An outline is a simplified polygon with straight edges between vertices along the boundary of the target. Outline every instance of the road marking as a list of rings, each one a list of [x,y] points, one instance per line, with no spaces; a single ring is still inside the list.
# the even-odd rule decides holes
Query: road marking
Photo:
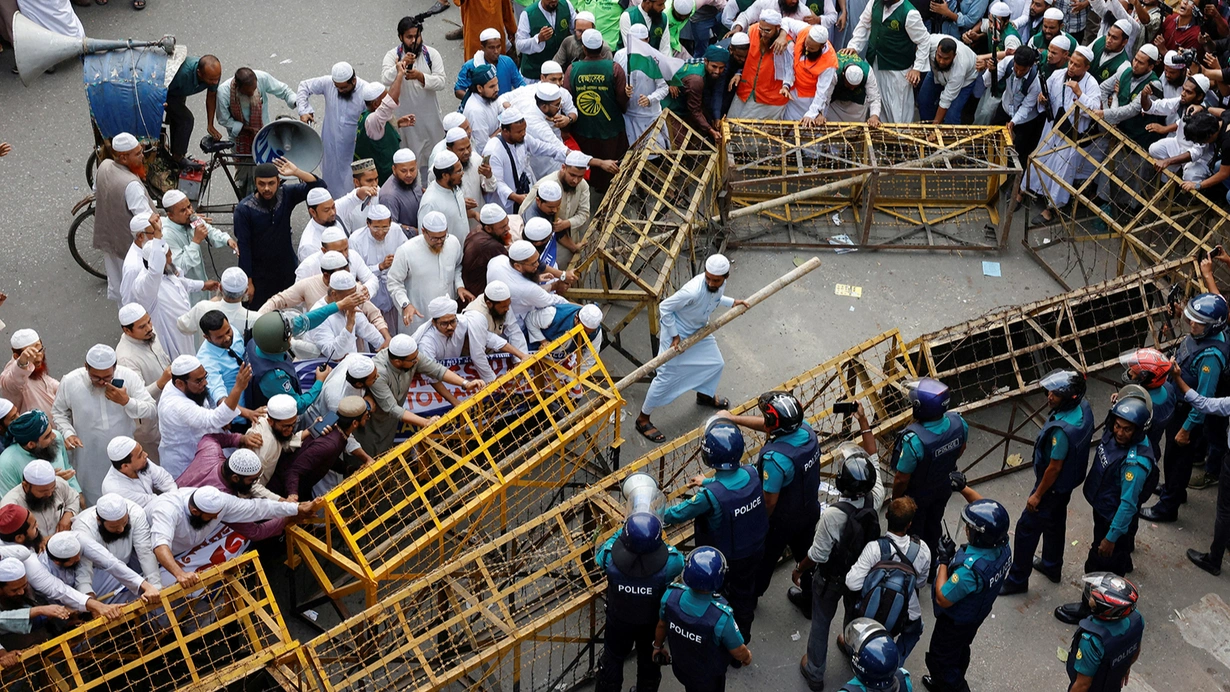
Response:
[[[1190,644],[1207,651],[1225,666],[1230,668],[1230,639],[1225,635],[1230,629],[1230,606],[1219,595],[1210,593],[1194,604],[1183,610],[1175,622],[1184,639]]]

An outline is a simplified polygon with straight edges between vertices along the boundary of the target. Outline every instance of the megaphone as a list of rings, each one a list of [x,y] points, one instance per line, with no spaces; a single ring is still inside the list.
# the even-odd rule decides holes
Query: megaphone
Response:
[[[292,117],[284,116],[264,126],[254,138],[252,150],[255,164],[270,163],[282,156],[304,171],[311,172],[319,166],[323,157],[323,145],[321,137],[312,127]]]
[[[30,86],[36,78],[52,67],[69,58],[110,51],[146,47],[160,47],[169,56],[174,53],[175,37],[167,36],[157,41],[147,42],[129,40],[102,40],[87,38],[77,39],[52,32],[41,27],[18,11],[14,14],[12,31],[16,66],[21,80],[26,87]]]
[[[647,512],[662,517],[665,507],[665,499],[656,482],[651,476],[643,473],[631,474],[623,483],[621,489],[625,499],[625,517],[641,512]]]

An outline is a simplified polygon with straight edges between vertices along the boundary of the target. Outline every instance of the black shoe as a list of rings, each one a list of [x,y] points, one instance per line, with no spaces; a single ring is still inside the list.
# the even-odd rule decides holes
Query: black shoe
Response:
[[[1028,581],[1019,584],[1015,584],[1009,581],[1005,580],[1001,587],[1000,596],[1006,596],[1019,594],[1028,592]]]
[[[1202,553],[1193,549],[1189,549],[1186,553],[1188,559],[1198,567],[1214,576],[1219,576],[1221,572],[1221,566],[1212,562],[1208,553]]]
[[[787,598],[806,618],[810,620],[812,616],[810,599],[808,598],[803,589],[797,586],[791,586],[787,592]]]
[[[1082,618],[1081,607],[1081,603],[1068,603],[1055,608],[1053,614],[1056,619],[1066,624],[1073,625],[1079,623]]]
[[[938,683],[935,682],[930,675],[924,675],[921,679],[923,685],[928,691],[935,692],[941,689]]]
[[[1041,558],[1035,557],[1032,563],[1033,569],[1041,574],[1054,584],[1059,584],[1061,580],[1061,573],[1057,572],[1053,574],[1044,569]]]
[[[1169,523],[1177,521],[1177,512],[1170,514],[1163,514],[1157,509],[1158,505],[1151,507],[1146,507],[1139,511],[1139,516],[1148,521],[1156,523]]]

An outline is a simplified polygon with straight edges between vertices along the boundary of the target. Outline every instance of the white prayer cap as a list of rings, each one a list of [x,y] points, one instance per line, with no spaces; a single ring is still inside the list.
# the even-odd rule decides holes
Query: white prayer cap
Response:
[[[279,421],[283,421],[298,417],[298,407],[294,398],[285,394],[278,394],[268,400],[267,405],[267,413],[270,419]]]
[[[540,69],[540,75],[561,74],[563,73],[562,65],[554,60],[548,60],[543,63]],[[582,12],[577,15],[574,21],[583,19],[582,14],[591,14],[589,13]],[[590,22],[594,21],[591,15]]]
[[[1130,37],[1133,32],[1133,24],[1127,18],[1121,18],[1114,22],[1113,26],[1119,28],[1126,36]]]
[[[337,226],[332,226],[324,230],[321,235],[321,241],[322,245],[346,240],[346,235],[344,230]]]
[[[429,317],[434,320],[449,315],[457,315],[458,302],[446,296],[439,296],[430,301],[427,309]]]
[[[502,125],[511,125],[524,120],[524,117],[520,111],[520,110],[515,107],[507,108],[499,114],[499,123]]]
[[[705,266],[705,271],[716,276],[724,276],[728,274],[730,270],[730,262],[723,254],[713,254],[706,259]]]
[[[399,334],[391,339],[388,347],[390,355],[399,358],[404,358],[410,356],[418,350],[417,343],[410,335],[404,334]]]
[[[990,10],[990,15],[992,16],[1004,18],[1011,16],[1011,8],[1006,2],[998,1],[991,5]]]
[[[557,100],[561,98],[561,88],[556,84],[548,82],[540,82],[535,86],[535,91],[537,98],[548,102]]]
[[[412,163],[416,161],[416,155],[410,148],[401,148],[394,153],[393,160],[393,164],[399,164]]]
[[[357,284],[354,275],[348,271],[342,270],[333,273],[329,279],[329,288],[336,291],[343,291],[356,288]]]
[[[498,223],[509,215],[501,205],[493,203],[488,203],[483,206],[480,211],[480,222],[485,225],[490,225]]]
[[[829,40],[829,34],[827,29],[822,25],[818,24],[811,27],[808,32],[808,37],[812,40],[824,46]]]
[[[142,212],[133,216],[130,220],[130,233],[134,236],[145,231],[150,225],[151,212]]]
[[[6,557],[0,560],[0,583],[10,583],[26,577],[26,570],[22,561],[13,557]]]
[[[148,314],[145,308],[141,305],[137,303],[128,303],[120,308],[118,315],[119,322],[121,326],[125,326],[132,325],[143,317]]]
[[[567,155],[565,165],[578,168],[588,168],[590,162],[592,157],[579,151],[571,150]]]
[[[127,502],[120,495],[113,493],[107,493],[99,498],[95,506],[97,516],[104,521],[116,521],[123,518],[128,512]]]
[[[320,266],[323,271],[331,271],[343,268],[348,266],[347,258],[339,252],[335,251],[330,251],[323,254],[320,261]]]
[[[198,510],[205,514],[217,514],[223,509],[223,495],[218,488],[211,486],[205,486],[197,489],[192,493],[191,498],[192,502]]]
[[[513,261],[525,261],[534,255],[537,251],[529,241],[525,240],[519,240],[512,243],[508,250],[509,258]]]
[[[549,202],[561,201],[562,197],[562,188],[559,183],[553,180],[546,180],[539,185],[538,192],[538,197],[543,200]]]
[[[14,403],[5,398],[0,397],[0,418],[7,416],[14,408]]]
[[[631,37],[644,40],[648,38],[649,34],[648,27],[643,24],[635,24],[630,27],[630,32]]]
[[[391,212],[388,207],[382,204],[375,204],[368,208],[366,218],[370,221],[375,221],[391,219]]]
[[[778,10],[771,8],[766,8],[760,12],[760,20],[768,24],[776,26],[780,26],[782,21],[782,15]]]
[[[440,170],[451,170],[455,165],[459,163],[459,159],[455,153],[446,148],[435,155],[432,165],[433,169]]]
[[[245,272],[239,267],[230,267],[223,272],[221,276],[220,282],[222,290],[228,293],[241,293],[247,291],[249,278]]]
[[[1052,38],[1047,48],[1052,49],[1066,51],[1070,51],[1072,47],[1070,41],[1067,36],[1063,34],[1059,34]]]
[[[153,239],[145,244],[142,248],[142,256],[145,261],[150,264],[150,268],[160,273],[165,266],[168,246],[163,239]]]
[[[96,344],[87,351],[86,358],[87,365],[97,370],[104,370],[110,368],[116,364],[117,359],[115,351],[111,346],[104,344]]]
[[[1081,45],[1076,48],[1072,53],[1082,55],[1088,62],[1092,63],[1094,56],[1092,49],[1087,46]]]
[[[696,5],[695,0],[673,0],[672,5],[672,11],[682,16],[689,16],[694,10]]]
[[[551,236],[553,232],[553,227],[550,221],[542,217],[533,217],[524,225],[524,235],[527,240],[532,241],[541,241],[545,240]]]
[[[749,46],[750,44],[750,36],[745,32],[736,32],[730,39],[730,47]]]
[[[1210,86],[1210,81],[1206,75],[1199,74],[1188,77],[1189,80],[1193,81],[1202,92],[1207,92]]]
[[[1142,46],[1139,50],[1139,52],[1144,53],[1151,61],[1156,62],[1159,58],[1159,52],[1156,46],[1151,43],[1149,43]]]
[[[466,121],[465,117],[461,112],[453,111],[445,115],[442,120],[442,126],[447,130],[455,127],[459,127]]]
[[[242,448],[236,450],[228,460],[227,465],[230,471],[241,476],[253,476],[261,473],[263,469],[261,460],[256,453],[249,449]]]
[[[596,20],[595,16],[592,12],[588,11],[580,11],[575,16],[574,21],[587,21],[592,24],[596,24]]]
[[[135,448],[137,444],[133,438],[125,436],[118,436],[111,439],[107,446],[107,453],[109,461],[118,461],[127,460]]]
[[[26,464],[23,470],[22,477],[28,483],[35,486],[41,486],[55,483],[56,477],[55,471],[49,462],[43,459],[35,459]]]
[[[591,28],[584,31],[582,35],[582,43],[584,47],[593,50],[597,50],[601,48],[603,44],[603,38],[601,33],[596,29]]]
[[[183,354],[176,357],[171,365],[171,373],[175,376],[185,376],[193,372],[202,367],[201,363],[195,356],[188,354]]]
[[[15,331],[10,338],[10,345],[13,350],[23,349],[36,343],[41,339],[35,330],[26,328]]]
[[[383,84],[379,82],[374,81],[372,82],[367,82],[362,91],[361,96],[365,102],[378,99],[385,91]]]
[[[338,83],[347,82],[355,76],[355,72],[352,66],[347,62],[342,61],[334,64],[331,70],[331,78],[333,82]]]
[[[1164,63],[1166,67],[1177,68],[1183,66],[1177,60],[1179,56],[1178,51],[1170,50],[1165,54]]]
[[[446,132],[445,141],[447,145],[467,138],[470,136],[460,127],[452,127]],[[439,163],[439,156],[436,157],[436,162]]]
[[[1043,14],[1043,20],[1057,20],[1062,22],[1064,18],[1063,11],[1054,7],[1049,7]]]
[[[852,86],[857,86],[863,83],[864,77],[863,70],[854,64],[849,64],[844,71],[844,76],[847,83]]]
[[[480,33],[479,38],[480,42],[484,42],[495,39],[500,39],[501,35],[498,29],[494,28],[486,28]]]
[[[603,315],[601,310],[596,304],[589,304],[582,307],[579,313],[579,317],[582,324],[586,329],[591,330],[597,329],[601,324]]]
[[[129,133],[125,132],[121,132],[113,137],[111,142],[112,150],[116,152],[125,152],[130,151],[138,147],[139,143],[136,137]]]
[[[63,560],[71,559],[77,556],[81,553],[81,544],[75,532],[71,531],[59,531],[51,536],[48,540],[47,545],[47,550],[51,557]]]
[[[170,189],[162,196],[162,205],[165,210],[177,204],[188,199],[187,195],[183,192],[177,189]]]
[[[375,371],[373,359],[362,356],[356,356],[356,358],[352,359],[347,368],[347,374],[355,378],[365,378],[371,375]]]
[[[318,187],[310,189],[305,200],[309,206],[315,206],[331,200],[333,198],[326,187]]]
[[[431,211],[422,219],[422,227],[426,230],[433,232],[439,232],[446,231],[448,227],[447,217],[442,212],[436,211]]]
[[[484,292],[486,298],[494,302],[500,302],[504,300],[508,300],[511,296],[509,288],[505,283],[499,280],[495,280],[487,283]]]

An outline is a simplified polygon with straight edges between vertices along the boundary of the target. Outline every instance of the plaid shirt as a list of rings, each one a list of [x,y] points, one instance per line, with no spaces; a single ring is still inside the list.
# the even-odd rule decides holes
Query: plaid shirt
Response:
[[[1070,9],[1071,0],[1056,0],[1053,6],[1061,10],[1064,14],[1064,22],[1062,30],[1076,37],[1080,41],[1080,34],[1084,33],[1088,9],[1073,13]]]

